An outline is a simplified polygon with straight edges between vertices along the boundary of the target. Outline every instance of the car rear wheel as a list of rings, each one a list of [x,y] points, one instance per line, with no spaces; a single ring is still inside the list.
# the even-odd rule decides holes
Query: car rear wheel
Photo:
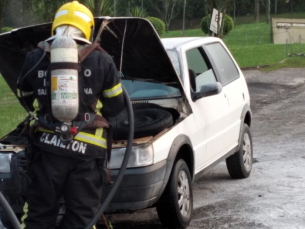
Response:
[[[164,227],[173,228],[186,228],[189,224],[191,220],[193,211],[193,195],[191,183],[191,178],[189,170],[187,165],[184,160],[180,159],[175,165],[166,188],[164,192],[157,205],[157,210],[158,216],[160,221]]]
[[[249,176],[251,172],[252,168],[253,158],[253,149],[251,133],[249,128],[247,124],[244,124],[243,128],[242,139],[242,143],[239,148],[237,152],[226,159],[226,163],[227,167],[229,173],[232,178],[245,178]]]

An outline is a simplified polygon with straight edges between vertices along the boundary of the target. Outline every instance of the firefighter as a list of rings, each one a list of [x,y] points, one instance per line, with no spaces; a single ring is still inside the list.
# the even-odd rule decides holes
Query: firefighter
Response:
[[[107,142],[109,138],[107,117],[117,116],[124,108],[124,98],[118,72],[112,58],[98,45],[92,45],[94,22],[93,16],[89,9],[76,1],[72,1],[61,6],[56,13],[52,26],[51,37],[39,43],[37,48],[28,54],[18,81],[18,93],[20,100],[31,112],[34,117],[30,123],[30,143],[27,149],[27,157],[29,162],[29,174],[30,180],[26,195],[26,202],[22,219],[22,227],[33,229],[54,228],[59,210],[59,201],[63,196],[65,203],[65,213],[59,227],[72,229],[84,228],[94,215],[100,205],[102,190],[102,184],[106,177],[100,171],[107,171]],[[69,47],[53,47],[57,39],[67,39],[67,41],[60,41],[56,44],[68,44]],[[81,60],[75,60],[75,55],[70,61],[59,63],[63,58],[68,58],[76,54]],[[65,114],[58,115],[59,110],[67,108]],[[69,110],[77,113],[68,118]],[[75,50],[71,45],[74,41],[77,45]],[[61,89],[65,93],[60,94]],[[68,117],[66,121],[64,117]]]

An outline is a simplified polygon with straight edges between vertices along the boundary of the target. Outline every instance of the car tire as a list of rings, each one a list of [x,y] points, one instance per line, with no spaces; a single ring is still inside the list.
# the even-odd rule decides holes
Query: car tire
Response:
[[[248,125],[247,124],[243,124],[243,128],[241,145],[239,146],[239,150],[234,154],[227,158],[226,161],[227,168],[229,173],[232,178],[247,178],[250,174],[252,169],[253,157],[253,149],[251,133]]]
[[[173,125],[173,118],[170,112],[162,109],[148,108],[149,109],[134,110],[134,138],[139,138],[147,136],[154,135],[158,133],[164,129]],[[129,127],[128,122],[128,117],[124,115],[125,116],[119,117],[116,127],[116,129],[114,137],[116,140],[120,140],[127,139]]]
[[[190,174],[189,169],[187,165],[184,160],[181,159],[176,162],[167,185],[156,207],[159,219],[161,223],[164,227],[171,228],[186,228],[189,224],[191,220],[193,212],[193,200],[192,183]]]

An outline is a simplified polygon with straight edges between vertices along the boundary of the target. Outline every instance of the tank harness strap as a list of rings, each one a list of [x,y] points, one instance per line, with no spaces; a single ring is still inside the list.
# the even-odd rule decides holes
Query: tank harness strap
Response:
[[[89,45],[82,49],[78,52],[79,54],[79,61],[82,62],[83,62],[90,53],[94,50],[98,50],[105,53],[107,52],[105,50],[101,48],[99,43],[94,43],[90,45]]]
[[[81,67],[79,63],[67,62],[60,62],[58,63],[51,63],[49,67],[49,69],[50,71],[60,69],[74,69],[78,71],[82,70],[81,69]]]

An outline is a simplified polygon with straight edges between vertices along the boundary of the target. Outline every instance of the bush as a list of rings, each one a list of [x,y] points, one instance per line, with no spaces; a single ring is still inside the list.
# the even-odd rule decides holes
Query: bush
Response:
[[[162,36],[163,32],[164,34],[165,28],[165,24],[161,19],[154,17],[146,17],[146,19],[150,21],[159,35],[160,36]]]
[[[12,30],[14,28],[8,27],[2,27],[1,29],[1,33],[8,32]]]
[[[201,29],[205,34],[209,34],[210,35],[212,33],[210,29],[211,15],[209,14],[210,15],[205,16],[202,20],[200,25]],[[228,15],[225,15],[224,22],[223,35],[225,35],[229,33],[232,30],[234,26],[234,22],[232,18]]]

